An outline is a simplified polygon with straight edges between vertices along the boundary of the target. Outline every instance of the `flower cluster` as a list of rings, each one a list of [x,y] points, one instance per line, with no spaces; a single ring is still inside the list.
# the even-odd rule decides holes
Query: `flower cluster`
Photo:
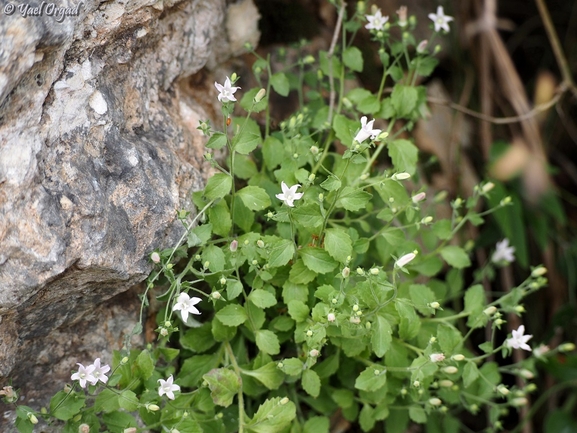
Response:
[[[94,362],[86,367],[80,363],[76,363],[79,367],[78,371],[71,376],[71,380],[77,380],[82,388],[86,388],[87,384],[96,385],[99,381],[106,384],[109,378],[105,375],[110,371],[110,365],[101,365],[100,358],[96,358]]]

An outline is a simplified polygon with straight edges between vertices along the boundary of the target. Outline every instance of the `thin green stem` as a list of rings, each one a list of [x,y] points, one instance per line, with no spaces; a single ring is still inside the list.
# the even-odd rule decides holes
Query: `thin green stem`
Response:
[[[244,400],[243,391],[241,386],[237,395],[238,399],[239,413],[238,429],[238,433],[243,433],[245,421],[244,420],[245,415],[244,406]],[[242,381],[241,375],[241,371],[236,360],[234,353],[231,346],[230,347],[230,342],[226,341],[225,344],[226,351],[231,361],[233,368],[239,379],[239,381]]]

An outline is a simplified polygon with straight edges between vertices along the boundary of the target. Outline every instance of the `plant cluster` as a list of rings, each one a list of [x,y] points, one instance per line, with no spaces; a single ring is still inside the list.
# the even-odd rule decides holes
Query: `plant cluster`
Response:
[[[510,202],[507,198],[487,211],[478,211],[481,200],[491,194],[492,182],[479,185],[471,197],[452,200],[450,219],[436,219],[433,206],[447,197],[443,192],[431,197],[417,168],[418,150],[408,138],[415,122],[427,114],[425,88],[417,85],[418,78],[431,75],[437,63],[432,42],[439,30],[448,31],[451,20],[440,7],[430,15],[434,28],[430,41],[416,41],[411,33],[417,23],[403,7],[391,18],[375,8],[368,14],[362,1],[351,18],[341,6],[340,43],[274,73],[269,59],[258,58],[252,69],[261,87],[242,93],[236,74],[215,85],[222,108],[222,129],[214,129],[207,120],[198,126],[208,137],[206,159],[216,171],[203,190],[193,193],[195,212],[181,211],[178,216],[186,230],[178,246],[150,254],[155,267],[142,298],[144,311],[152,294],[164,304],[157,316],[159,340],[143,350],[127,347],[115,352],[110,367],[97,360],[71,375],[73,383],[52,397],[50,408],[38,412],[27,406],[17,406],[19,432],[29,433],[40,419],[65,421],[65,433],[108,431],[125,433],[143,431],[224,433],[329,432],[329,417],[336,412],[368,432],[384,421],[387,432],[403,432],[410,422],[425,424],[427,432],[460,432],[460,413],[488,411],[487,431],[498,431],[507,412],[525,405],[535,385],[511,386],[508,376],[519,376],[528,381],[536,375],[535,360],[572,347],[567,345],[551,350],[544,345],[532,350],[523,325],[504,338],[507,314],[523,314],[522,299],[546,284],[545,267],[534,267],[525,282],[491,299],[477,278],[466,285],[474,243],[459,246],[459,233],[467,224],[480,225],[488,214]],[[370,31],[384,69],[377,93],[358,87],[345,93],[345,82],[363,70],[363,54],[352,44],[354,36],[363,25]],[[273,91],[283,96],[296,91],[300,102],[298,110],[271,131],[268,97]],[[514,261],[514,249],[504,239],[477,275],[492,275],[486,271]],[[506,362],[513,350],[531,351],[534,356],[518,364]],[[210,150],[227,149],[226,161],[220,163]],[[479,344],[480,329],[491,329],[491,338]],[[15,390],[6,386],[4,396],[15,402]],[[253,113],[264,113],[264,126],[253,119]],[[505,362],[494,362],[499,353]]]

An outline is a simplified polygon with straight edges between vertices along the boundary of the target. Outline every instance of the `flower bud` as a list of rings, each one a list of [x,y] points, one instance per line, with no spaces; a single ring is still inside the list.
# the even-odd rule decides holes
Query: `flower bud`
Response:
[[[528,393],[534,392],[537,388],[536,384],[532,383],[531,383],[527,385],[524,390]]]
[[[194,256],[194,260],[199,261],[201,260],[201,256],[198,254],[197,254]]]
[[[511,405],[518,407],[527,405],[528,401],[527,398],[523,397],[519,397],[517,398],[513,398],[515,399],[511,400]]]
[[[314,146],[311,146],[310,150],[313,155],[317,155],[319,153],[319,149],[318,147],[313,145]]]
[[[421,223],[426,225],[427,224],[431,223],[433,221],[433,217],[431,216],[426,216],[428,217],[424,217],[421,221]]]
[[[284,405],[288,403],[289,401],[290,400],[286,397],[285,397],[281,399],[279,403],[282,405]]]
[[[210,262],[209,261],[205,261],[203,265],[204,270],[205,269],[208,269],[210,265]]]
[[[221,285],[225,285],[227,283],[227,279],[223,276],[222,276],[219,281]]]
[[[430,360],[435,363],[443,361],[445,359],[445,355],[442,353],[434,353],[430,355]]]
[[[377,268],[371,268],[370,271],[371,274],[374,275],[378,275],[379,273],[379,269]]]
[[[318,196],[318,200],[321,202],[323,202],[324,198],[324,194],[322,193],[321,192]]]
[[[345,269],[344,267],[341,273],[342,277],[345,278],[349,277],[350,273],[350,269],[349,267],[345,267]]]
[[[218,300],[222,298],[222,296],[219,291],[215,291],[211,293],[212,298],[216,300]]]
[[[355,324],[359,324],[360,322],[360,318],[355,316],[351,316],[349,320],[351,324],[352,323]]]
[[[420,387],[420,382],[417,380],[416,379],[413,383],[413,386],[416,388]]]
[[[395,180],[405,180],[410,178],[411,176],[409,173],[405,172],[399,172],[401,173],[397,173],[393,174],[392,179]]]
[[[458,372],[458,369],[456,367],[452,366],[448,366],[442,369],[445,373],[450,374],[454,374]]]
[[[251,263],[252,263],[253,266],[256,266],[258,263],[259,262],[255,259],[253,259]]]
[[[336,319],[336,317],[334,313],[329,313],[327,316],[327,320],[330,322],[334,322]]]
[[[257,242],[257,246],[260,248],[264,248],[265,245],[263,241],[259,239]]]
[[[426,194],[425,192],[421,192],[412,197],[413,204],[414,203],[418,203],[426,199]]]
[[[314,358],[319,356],[320,354],[319,350],[315,349],[313,349],[309,352],[309,356]]]
[[[504,198],[500,201],[500,205],[502,206],[505,206],[511,203],[512,201],[511,197],[509,196],[508,196]]]
[[[517,313],[524,313],[526,311],[523,305],[516,305],[518,306],[514,306],[516,307],[514,308]]]
[[[357,12],[362,15],[365,13],[366,9],[366,5],[364,1],[359,1],[357,4]]]
[[[449,388],[453,386],[454,382],[450,380],[443,380],[439,381],[439,387]]]
[[[129,359],[129,358],[125,356],[125,358],[124,356],[121,360],[121,364],[123,364],[123,365],[127,363],[128,363]]]
[[[403,267],[409,263],[416,257],[416,253],[408,253],[399,258],[395,263],[395,267]]]
[[[229,246],[231,252],[236,252],[238,248],[238,242],[235,238],[230,244],[230,248]]]
[[[264,97],[266,94],[266,90],[263,88],[261,88],[255,96],[254,98],[254,102],[257,103],[261,101]]]
[[[357,274],[360,275],[364,275],[364,270],[360,267],[359,266],[356,270]]]
[[[576,347],[575,344],[571,343],[564,343],[559,346],[559,351],[562,352],[569,352],[575,350]]]
[[[298,153],[294,153],[293,156],[294,159],[298,159],[299,155]]]
[[[443,403],[442,402],[439,398],[434,397],[436,398],[433,398],[429,399],[429,403],[433,406],[439,406]]]
[[[150,403],[146,405],[146,409],[153,412],[157,411],[161,408],[159,406],[155,404],[150,404]]]
[[[359,307],[356,303],[355,305],[353,305],[352,309],[354,310],[352,311],[356,311],[355,312],[359,310]]]
[[[495,187],[494,183],[490,182],[489,182],[484,185],[483,185],[482,189],[482,193],[486,194],[487,193],[492,190]]]
[[[508,395],[510,392],[509,390],[505,385],[501,384],[497,386],[497,392],[504,396]]]
[[[158,252],[153,252],[150,256],[152,262],[156,263],[160,263],[161,259],[161,258]]]
[[[533,379],[534,377],[534,373],[527,369],[522,369],[518,371],[520,375],[521,376],[526,379]]]
[[[167,329],[163,327],[161,327],[159,331],[159,334],[164,337],[168,336],[169,333]]]
[[[497,310],[498,309],[494,306],[491,306],[483,310],[483,313],[488,316],[492,316]]]
[[[547,273],[547,269],[543,266],[538,266],[532,270],[531,275],[534,279],[535,278],[542,276]]]
[[[430,307],[434,309],[439,309],[440,307],[440,303],[435,301],[429,304],[429,308]]]
[[[452,356],[451,359],[455,361],[461,361],[465,359],[465,356],[461,354],[456,354]]]
[[[313,335],[313,331],[312,330],[308,330],[306,333],[307,336],[310,337]]]
[[[31,423],[35,425],[36,424],[38,424],[38,420],[36,416],[32,413],[28,413],[28,418]]]
[[[371,322],[367,321],[365,324],[366,329],[371,329],[372,325],[371,326]]]
[[[233,72],[231,76],[230,75],[230,79],[231,83],[233,83],[237,81],[238,77],[236,73],[237,72]]]
[[[428,40],[423,40],[418,44],[416,49],[417,53],[422,54],[426,53],[426,49],[428,44]]]
[[[88,424],[82,423],[78,428],[78,433],[90,433],[90,426]]]

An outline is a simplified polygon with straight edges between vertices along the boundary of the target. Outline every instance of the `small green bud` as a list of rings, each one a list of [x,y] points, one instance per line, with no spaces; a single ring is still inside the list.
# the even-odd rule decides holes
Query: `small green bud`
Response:
[[[377,369],[374,370],[374,375],[377,376],[381,374],[381,372]]]
[[[316,146],[311,146],[310,150],[313,155],[317,155],[319,152],[319,148]]]
[[[399,172],[401,173],[397,173],[393,174],[392,179],[395,180],[405,180],[410,178],[411,176],[409,173],[405,172]]]
[[[233,85],[238,79],[239,78],[235,72],[234,71],[230,77],[230,80]]]
[[[562,352],[567,352],[574,351],[576,347],[575,344],[571,343],[564,343],[559,346],[559,351]]]
[[[356,270],[357,274],[360,275],[364,275],[364,270],[360,267],[359,266]]]
[[[36,424],[38,424],[38,420],[36,416],[32,413],[31,412],[28,414],[28,418],[31,423],[35,425]]]
[[[458,372],[458,369],[456,367],[452,366],[447,366],[442,369],[445,373],[450,374],[454,374]]]
[[[430,307],[434,309],[439,309],[440,307],[440,303],[435,301],[429,304],[429,308]]]
[[[260,248],[264,248],[265,245],[263,241],[259,239],[257,242],[257,246]]]
[[[266,94],[266,90],[263,88],[261,88],[255,96],[254,98],[254,102],[257,103],[261,101],[264,97]]]
[[[313,335],[313,334],[312,330],[308,330],[306,333],[307,336],[310,337]]]
[[[348,278],[350,274],[350,269],[349,267],[345,267],[342,271],[341,274],[343,278]]]
[[[534,378],[534,373],[527,369],[522,369],[518,371],[520,375],[521,376],[526,379],[530,379],[529,380]]]
[[[495,184],[491,182],[489,182],[484,185],[483,185],[482,189],[482,193],[485,194],[492,190],[495,186]]]
[[[78,427],[78,433],[90,433],[90,427],[88,424],[84,423]]]
[[[205,261],[203,265],[204,270],[205,269],[208,269],[210,265],[210,262],[209,261]]]
[[[500,205],[502,206],[505,206],[511,203],[512,201],[511,197],[509,196],[508,196],[504,198],[500,201]]]
[[[371,322],[367,321],[365,324],[366,329],[371,329]]]
[[[318,196],[318,200],[321,202],[323,202],[324,198],[324,194],[322,193],[321,192]]]
[[[259,262],[255,259],[252,260],[252,265],[256,266],[258,263]]]
[[[532,383],[529,383],[525,388],[525,392],[529,393],[533,392],[537,390],[537,388],[536,384]]]
[[[518,397],[511,400],[511,405],[516,406],[514,407],[519,407],[527,405],[528,401],[527,398],[523,397]]]
[[[219,281],[221,285],[225,285],[227,283],[227,279],[223,276],[222,276]]]
[[[359,307],[356,303],[355,305],[353,305],[352,309],[354,310],[352,311],[356,311],[355,312],[359,310]]]
[[[146,405],[146,409],[153,412],[157,411],[161,408],[159,406],[155,404],[150,404],[150,403]]]
[[[123,364],[123,365],[127,363],[128,363],[129,359],[129,358],[125,356],[125,358],[124,356],[121,360],[121,364]]]
[[[439,381],[439,387],[449,388],[453,386],[454,382],[450,380],[443,380]]]
[[[452,356],[451,359],[455,361],[463,361],[465,358],[465,356],[461,354],[456,354]]]
[[[222,295],[217,291],[215,291],[211,293],[212,298],[216,300],[218,300],[222,298]]]
[[[547,273],[547,269],[543,266],[538,266],[532,270],[531,275],[534,279],[535,278],[542,276]]]
[[[492,316],[497,310],[498,309],[494,306],[491,306],[483,310],[483,313],[488,316]]]
[[[371,274],[374,275],[378,275],[379,273],[379,269],[377,268],[371,268],[370,271]]]
[[[317,176],[313,173],[312,173],[308,176],[308,180],[311,182],[315,182],[314,181],[316,177]]]
[[[497,392],[504,396],[508,395],[510,392],[508,388],[505,385],[501,384],[497,386]]]
[[[443,403],[442,402],[439,398],[434,397],[436,398],[433,398],[429,399],[429,403],[433,406],[439,406]]]
[[[282,405],[284,405],[288,403],[289,401],[290,400],[286,397],[285,397],[281,399],[279,403]]]
[[[416,379],[413,383],[413,387],[417,388],[420,387],[420,382],[417,380]]]
[[[432,216],[428,216],[424,218],[421,221],[421,223],[426,225],[427,224],[431,223],[433,221],[433,217]]]

